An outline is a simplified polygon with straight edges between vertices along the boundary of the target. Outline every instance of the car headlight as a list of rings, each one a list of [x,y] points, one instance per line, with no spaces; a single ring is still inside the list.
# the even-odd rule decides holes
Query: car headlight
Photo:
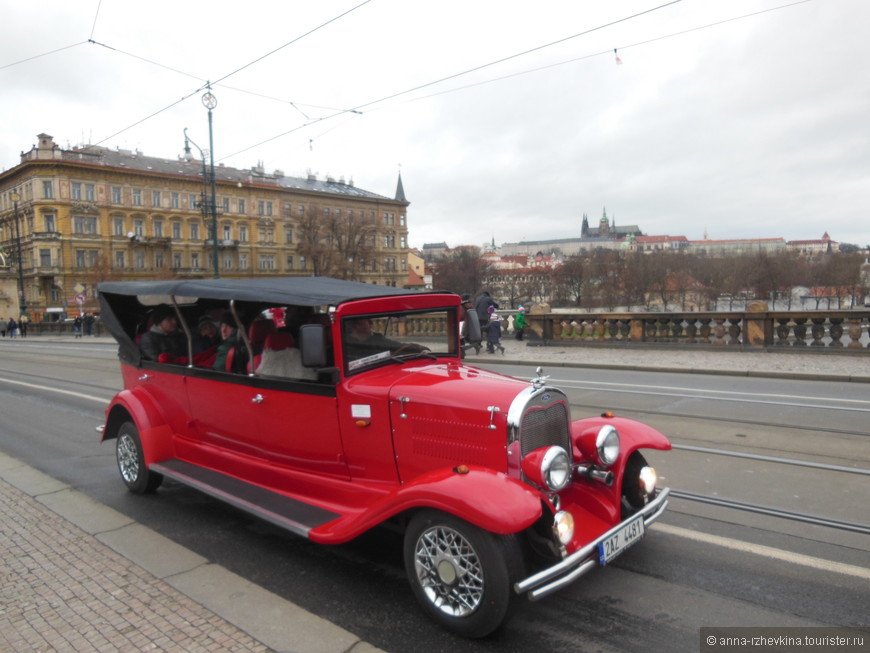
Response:
[[[646,495],[651,496],[655,490],[657,482],[657,475],[654,468],[647,466],[641,468],[638,476],[641,487],[646,494]]]
[[[599,430],[596,440],[596,447],[598,458],[601,464],[605,466],[609,466],[616,462],[620,451],[620,442],[619,435],[615,427],[611,425],[605,425]]]
[[[541,467],[541,476],[548,489],[554,492],[560,491],[566,487],[570,481],[572,469],[570,460],[567,453],[562,447],[557,446],[553,446],[548,448],[542,460]]]
[[[572,515],[565,511],[558,511],[554,516],[553,529],[553,533],[561,544],[565,546],[573,540],[574,530],[574,520]]]
[[[570,483],[573,471],[569,455],[562,447],[556,446],[538,448],[525,456],[522,462],[522,469],[526,479],[538,487],[553,492],[557,492],[563,489]]]

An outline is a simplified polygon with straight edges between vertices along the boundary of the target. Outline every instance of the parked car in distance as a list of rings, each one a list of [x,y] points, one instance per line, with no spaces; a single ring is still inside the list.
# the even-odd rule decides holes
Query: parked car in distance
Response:
[[[115,441],[120,476],[132,493],[154,492],[165,478],[190,486],[317,543],[343,543],[388,522],[404,529],[404,564],[416,599],[434,620],[462,636],[483,637],[498,628],[518,594],[538,600],[613,559],[638,541],[666,508],[669,490],[657,488],[655,471],[645,462],[641,448],[670,449],[669,440],[650,426],[606,412],[574,421],[567,396],[543,376],[524,381],[464,364],[460,346],[461,297],[452,293],[420,292],[319,277],[241,280],[225,279],[102,283],[99,288],[103,322],[118,342],[124,388],[109,402],[101,438]],[[219,324],[224,340],[218,344],[200,339],[199,327],[208,322]]]

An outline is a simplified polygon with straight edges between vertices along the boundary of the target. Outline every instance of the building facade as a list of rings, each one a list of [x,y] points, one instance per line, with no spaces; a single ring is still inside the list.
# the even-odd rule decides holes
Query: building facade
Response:
[[[1,288],[18,279],[18,251],[20,246],[24,299],[31,320],[40,321],[68,312],[97,309],[95,286],[103,280],[199,277],[308,276],[316,274],[401,287],[408,279],[407,262],[408,239],[407,202],[400,178],[395,199],[357,188],[343,180],[287,177],[279,170],[269,173],[259,167],[245,170],[216,165],[213,186],[208,165],[190,156],[162,160],[136,152],[88,146],[63,151],[48,134],[39,134],[37,146],[22,154],[20,164],[0,174],[0,249],[7,264],[0,269]],[[16,314],[19,297],[0,296],[0,315]]]

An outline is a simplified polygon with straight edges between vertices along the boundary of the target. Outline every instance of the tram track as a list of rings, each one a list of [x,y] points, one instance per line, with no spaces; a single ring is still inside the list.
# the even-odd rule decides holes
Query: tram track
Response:
[[[607,410],[616,414],[637,414],[650,415],[680,419],[689,419],[713,422],[785,429],[792,429],[801,431],[870,437],[870,432],[836,428],[828,426],[824,427],[757,420],[727,416],[720,417],[708,415],[701,415],[649,409],[620,407],[608,405]],[[583,409],[588,413],[600,413],[602,408],[600,405],[570,403],[572,408]],[[847,407],[840,410],[849,410]]]
[[[766,515],[778,518],[864,534],[870,534],[870,525],[859,523],[832,519],[816,515],[785,510],[768,506],[743,502],[725,498],[673,489],[671,489],[670,496],[675,499],[681,499],[689,501],[733,509],[740,511]]]

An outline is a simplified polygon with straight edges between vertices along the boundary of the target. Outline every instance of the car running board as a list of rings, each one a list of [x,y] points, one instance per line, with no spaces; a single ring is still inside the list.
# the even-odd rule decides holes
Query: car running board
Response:
[[[219,499],[233,506],[298,535],[306,537],[312,529],[334,520],[342,515],[303,502],[216,471],[205,468],[177,459],[171,459],[150,465],[149,469],[171,479]]]

